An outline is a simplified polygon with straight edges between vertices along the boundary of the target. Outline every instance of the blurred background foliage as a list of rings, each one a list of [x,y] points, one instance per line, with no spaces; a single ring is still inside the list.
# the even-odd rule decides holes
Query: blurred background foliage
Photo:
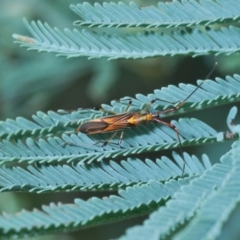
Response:
[[[0,76],[0,120],[22,116],[28,118],[37,111],[42,111],[62,109],[70,110],[78,108],[88,108],[99,106],[103,103],[108,103],[113,99],[118,99],[125,96],[133,96],[137,93],[148,94],[154,90],[170,84],[177,84],[181,82],[195,84],[197,79],[203,79],[213,66],[215,60],[213,56],[192,58],[188,57],[166,57],[138,60],[119,60],[109,61],[102,59],[73,58],[69,59],[55,57],[54,54],[31,52],[13,43],[12,34],[16,33],[31,36],[21,21],[24,16],[29,20],[40,20],[60,29],[68,28],[73,29],[72,22],[79,18],[69,9],[69,5],[79,3],[79,0],[43,0],[39,1],[35,0],[0,0],[0,22],[1,26],[0,49],[0,63],[1,67]],[[27,209],[38,208],[43,204],[49,204],[49,202],[56,202],[71,203],[76,196],[86,200],[97,193],[67,193],[44,194],[40,195],[19,193],[1,193],[0,205],[2,210],[9,212],[16,212],[23,208]],[[143,222],[143,217],[111,225],[84,230],[71,234],[40,237],[39,239],[91,239],[105,239],[117,237],[124,233],[124,229],[134,224]],[[195,113],[189,116],[201,119],[217,130],[227,130],[226,119],[230,106],[223,106],[218,108]],[[236,56],[226,56],[216,57],[219,64],[211,79],[217,76],[222,77],[236,73],[240,74],[240,57]],[[211,159],[218,158],[229,149],[231,141],[218,150],[219,146],[210,145],[200,149],[184,149],[191,153],[200,155],[203,151],[209,155]],[[134,1],[140,6],[146,6],[146,1]],[[154,4],[158,1],[147,1],[147,5]],[[99,197],[107,195],[110,193],[99,193]],[[131,31],[131,29],[124,29],[124,31]],[[130,2],[122,0],[122,2]]]

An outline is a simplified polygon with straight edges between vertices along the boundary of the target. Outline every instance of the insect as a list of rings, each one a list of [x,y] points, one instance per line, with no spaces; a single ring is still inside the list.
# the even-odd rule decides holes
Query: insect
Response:
[[[217,61],[213,68],[202,82],[183,100],[172,104],[177,104],[173,107],[165,110],[153,112],[148,112],[148,110],[153,103],[159,100],[164,102],[173,103],[158,98],[153,99],[143,110],[142,112],[129,112],[128,110],[131,105],[131,100],[130,100],[125,112],[126,113],[116,114],[112,115],[87,121],[79,126],[76,130],[76,132],[80,132],[84,134],[88,134],[88,135],[101,133],[114,132],[110,139],[103,142],[102,146],[106,146],[116,135],[120,131],[122,131],[119,139],[118,144],[120,145],[123,139],[124,129],[138,126],[140,124],[151,121],[160,123],[165,125],[169,127],[174,130],[177,136],[180,146],[181,156],[184,161],[183,172],[184,174],[185,164],[186,164],[183,155],[182,146],[180,138],[180,134],[177,128],[173,124],[164,121],[159,117],[163,114],[175,111],[181,107],[202,85],[206,79],[210,76],[217,66]],[[99,143],[101,141],[97,141],[95,144]]]

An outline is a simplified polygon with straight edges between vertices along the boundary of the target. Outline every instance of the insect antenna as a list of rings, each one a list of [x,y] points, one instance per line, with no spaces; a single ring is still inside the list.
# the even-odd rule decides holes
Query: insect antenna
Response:
[[[214,71],[215,70],[218,63],[219,62],[215,62],[214,66],[202,82],[188,95],[185,99],[181,101],[175,106],[169,109],[164,110],[153,113],[152,114],[153,117],[152,120],[168,126],[169,127],[174,130],[177,135],[180,147],[180,153],[184,163],[182,171],[182,176],[183,176],[185,169],[186,162],[184,158],[182,147],[182,143],[180,138],[180,134],[181,135],[176,127],[172,124],[164,121],[160,119],[159,115],[166,113],[173,112],[180,108],[196,91],[200,88],[205,81],[205,80],[209,78],[210,76]],[[154,99],[149,103],[151,104],[157,100],[161,100],[159,99]]]
[[[178,103],[173,109],[175,110],[169,109],[172,111],[165,111],[167,112],[171,112],[178,109],[179,108],[196,92],[202,85],[205,81],[205,80],[209,78],[216,68],[217,64],[219,63],[217,62],[216,61],[213,67],[206,77],[205,78],[191,93],[183,100],[179,102]],[[142,111],[147,111],[151,106],[154,102],[159,101],[160,101],[172,104],[176,104],[178,102],[173,102],[165,100],[159,98],[155,98],[151,100],[150,103],[147,104]],[[162,110],[161,113],[163,113]]]
[[[186,98],[177,104],[176,109],[180,108],[196,91],[200,88],[203,84],[212,74],[215,70],[217,66],[218,62],[215,62],[215,63],[211,70],[204,79]]]

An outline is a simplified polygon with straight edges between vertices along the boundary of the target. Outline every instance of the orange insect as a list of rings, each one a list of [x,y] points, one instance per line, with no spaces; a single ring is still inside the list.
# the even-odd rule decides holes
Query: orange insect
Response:
[[[215,69],[217,61],[214,66],[210,72],[207,76],[187,97],[172,108],[165,110],[155,112],[151,113],[147,111],[152,104],[157,100],[165,102],[173,103],[163,100],[157,98],[152,100],[145,108],[142,112],[127,112],[131,104],[131,99],[128,105],[125,113],[108,116],[87,121],[79,126],[75,131],[85,134],[94,134],[111,132],[115,132],[109,140],[104,141],[102,146],[106,146],[114,137],[119,131],[128,128],[136,127],[140,124],[151,121],[157,122],[165,125],[169,127],[175,131],[179,142],[181,151],[181,155],[184,161],[183,173],[186,164],[183,155],[182,146],[180,138],[180,134],[177,128],[172,124],[168,122],[161,120],[160,115],[163,114],[175,111],[181,107],[202,85],[206,79],[210,76]],[[123,131],[122,131],[119,140],[118,144],[121,144],[123,137]],[[96,144],[101,141],[97,141]]]
[[[92,134],[112,132],[116,132],[110,139],[106,140],[103,144],[103,146],[106,146],[109,142],[117,133],[117,131],[123,130],[127,128],[130,128],[138,126],[140,124],[151,121],[159,122],[168,126],[171,128],[179,135],[179,134],[175,126],[170,123],[161,120],[159,116],[159,115],[163,113],[175,111],[177,109],[182,106],[182,104],[191,96],[187,96],[189,97],[182,102],[181,102],[175,107],[170,109],[156,112],[152,113],[148,112],[139,113],[140,112],[126,112],[121,114],[117,114],[96,119],[91,120],[80,125],[75,131],[80,132],[86,134]],[[121,142],[123,138],[123,133],[122,131],[118,144],[121,144]],[[161,99],[153,99],[147,107],[156,101]],[[130,107],[131,102],[130,100],[129,105]]]

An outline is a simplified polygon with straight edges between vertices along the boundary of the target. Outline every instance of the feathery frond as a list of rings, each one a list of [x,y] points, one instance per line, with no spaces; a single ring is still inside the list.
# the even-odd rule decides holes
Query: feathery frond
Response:
[[[159,152],[162,157],[161,150],[172,149],[180,146],[176,132],[167,126],[151,122],[124,130],[124,137],[120,146],[115,138],[104,147],[95,142],[109,140],[112,133],[88,135],[75,132],[76,127],[88,120],[125,112],[130,98],[133,102],[128,111],[148,111],[152,113],[158,112],[161,118],[240,101],[240,76],[235,74],[224,79],[207,80],[188,100],[181,108],[168,114],[160,112],[182,101],[195,90],[196,86],[180,83],[178,87],[171,85],[148,95],[136,94],[135,98],[125,97],[117,101],[112,101],[110,105],[102,104],[103,111],[85,109],[69,112],[63,110],[36,113],[30,121],[21,117],[0,122],[0,192],[15,191],[44,193],[42,192],[115,190],[119,193],[102,199],[93,196],[88,200],[75,199],[73,204],[50,204],[39,210],[27,211],[23,210],[16,214],[1,213],[0,218],[0,236],[11,237],[32,236],[59,231],[63,232],[111,222],[151,213],[143,225],[131,228],[119,239],[216,239],[221,233],[224,223],[231,219],[231,215],[240,201],[240,187],[239,183],[240,169],[240,142],[235,142],[231,151],[224,155],[219,163],[212,166],[207,156],[203,153],[201,162],[197,157],[184,153],[184,159],[174,151],[172,159],[161,157],[155,160],[148,158],[143,161],[140,153]],[[93,30],[89,29],[59,30],[39,21],[24,22],[33,37],[14,34],[17,43],[31,50],[57,53],[57,56],[99,58],[117,59],[122,58],[128,59],[149,58],[160,56],[196,56],[212,54],[217,55],[228,55],[240,52],[240,31],[239,27],[240,3],[236,0],[203,0],[199,1],[191,0],[173,1],[169,3],[159,3],[157,7],[149,6],[139,7],[134,3],[106,3],[93,5],[86,3],[69,6],[81,19],[73,23],[78,27],[98,27]],[[202,121],[192,118],[185,118],[171,121],[177,128],[181,136],[181,146],[195,145],[235,139],[239,139],[238,125],[234,126],[233,120],[237,110],[233,107],[226,121],[232,133],[218,132]],[[149,110],[145,108],[155,98],[163,100],[154,102]],[[182,172],[184,161],[186,165],[183,177]],[[108,27],[106,34],[102,27]],[[114,30],[108,31],[111,26]]]
[[[94,161],[101,161],[105,159],[129,156],[138,153],[151,152],[179,147],[180,144],[178,140],[176,132],[170,128],[164,125],[149,123],[148,126],[141,125],[134,129],[128,129],[124,131],[125,136],[121,144],[122,146],[110,143],[106,146],[94,145],[94,141],[84,134],[79,133],[78,135],[74,134],[69,135],[63,134],[61,139],[56,136],[45,139],[39,138],[37,141],[32,138],[27,138],[26,141],[22,140],[13,141],[3,140],[0,144],[0,150],[1,164],[8,162],[23,162],[34,163],[38,162],[43,163],[55,163],[64,161],[67,162],[79,161],[82,163],[91,163]],[[216,135],[217,133],[213,128],[196,119],[185,119],[171,122],[177,127],[183,138],[182,141],[182,146],[194,145],[195,144],[215,142],[217,141]],[[109,138],[112,134],[98,134],[94,136],[96,141],[103,141]]]
[[[70,5],[71,10],[81,17],[82,20],[75,21],[74,25],[93,27],[143,27],[148,28],[188,26],[205,24],[205,26],[210,24],[235,20],[236,22],[240,17],[240,7],[239,2],[234,0],[227,1],[206,1],[208,0],[196,1],[191,0],[177,1],[175,0],[171,2],[159,2],[158,7],[150,6],[141,7],[132,2],[127,5],[125,3],[121,2],[116,3],[112,2],[109,3],[105,2],[102,5],[95,2],[93,6],[87,2],[75,5]]]
[[[55,112],[49,111],[48,113],[38,112],[32,117],[33,122],[19,116],[16,120],[8,119],[5,121],[0,121],[0,135],[1,139],[7,139],[24,138],[32,136],[45,136],[51,134],[63,133],[69,130],[73,130],[80,124],[90,119],[98,118],[107,115],[100,111],[89,109],[80,109],[71,113],[64,111]],[[220,78],[216,78],[216,81],[206,80],[200,89],[178,110],[167,114],[167,116],[174,116],[180,113],[186,113],[190,111],[194,111],[207,108],[229,103],[240,101],[240,76],[236,74],[233,77],[227,76],[225,80]],[[153,93],[146,95],[136,94],[136,98],[125,97],[117,101],[112,101],[110,105],[103,104],[102,106],[105,110],[118,113],[124,113],[130,98],[132,100],[132,104],[129,110],[132,111],[141,111],[153,99],[158,98],[166,101],[177,102],[181,101],[194,90],[196,86],[180,83],[178,87],[171,85],[167,87],[164,87],[160,90],[156,89]],[[160,101],[156,101],[151,107],[151,111],[160,111],[171,107],[170,105]],[[160,117],[165,117],[165,115],[160,114]],[[202,80],[198,80],[198,84],[200,84]]]
[[[149,219],[144,222],[143,226],[134,227],[128,230],[125,236],[121,238],[121,240],[134,239],[161,239],[171,234],[173,235],[178,234],[172,239],[213,239],[220,234],[221,228],[223,224],[230,216],[230,212],[236,207],[236,203],[239,202],[240,196],[239,186],[240,163],[239,158],[230,155],[240,150],[239,145],[238,148],[233,149],[229,154],[225,155],[223,164],[214,165],[213,167],[198,178],[191,181],[190,184],[174,194],[174,199],[170,200],[165,207],[161,208],[152,214]],[[182,224],[185,224],[184,229],[178,233],[177,232]],[[153,229],[157,224],[158,228]]]
[[[29,23],[25,20],[24,22],[34,38],[30,38],[14,34],[13,36],[21,46],[27,47],[30,50],[44,51],[57,53],[58,56],[75,57],[85,56],[92,58],[106,57],[110,59],[127,58],[134,58],[132,59],[163,56],[188,55],[196,56],[210,54],[224,54],[229,55],[240,51],[240,45],[238,40],[240,37],[240,28],[232,26],[227,28],[223,27],[218,30],[211,28],[203,30],[186,28],[169,31],[147,32],[132,33],[127,35],[101,33],[83,29],[82,31],[65,29],[63,33],[56,28],[51,28],[47,23],[43,24],[39,21]]]
[[[76,199],[74,204],[64,204],[43,206],[43,211],[36,210],[27,212],[23,211],[16,215],[8,214],[3,214],[0,218],[1,225],[0,230],[6,236],[33,234],[33,228],[35,233],[44,233],[59,229],[75,229],[81,227],[106,223],[113,220],[117,220],[155,211],[142,227],[135,227],[129,230],[126,236],[120,239],[146,239],[149,237],[152,239],[158,239],[166,236],[170,234],[178,234],[175,239],[183,239],[181,233],[187,232],[187,236],[198,236],[198,239],[204,236],[213,237],[218,235],[220,231],[220,227],[226,219],[230,217],[229,212],[236,206],[235,204],[239,199],[239,186],[238,181],[240,172],[239,157],[239,149],[240,144],[238,142],[230,152],[223,157],[222,164],[216,164],[201,176],[190,179],[171,180],[164,184],[155,181],[151,181],[147,184],[139,186],[127,187],[127,190],[119,190],[119,196],[113,196],[101,199],[94,197],[87,201]],[[200,228],[194,229],[196,222],[202,223],[204,217],[208,219]],[[178,227],[184,223],[186,225],[183,230],[178,233]],[[226,200],[230,193],[231,199],[231,204],[226,204]],[[221,196],[223,201],[219,201],[217,196]],[[215,229],[215,223],[218,219],[218,225]],[[226,211],[219,211],[220,207]],[[153,228],[157,224],[157,229]],[[216,201],[212,201],[215,197]],[[160,206],[159,210],[155,210]]]
[[[164,157],[155,161],[147,159],[144,162],[136,158],[130,158],[126,161],[124,160],[119,163],[112,161],[108,161],[104,160],[99,163],[85,164],[76,164],[71,166],[67,165],[37,165],[34,167],[29,165],[26,170],[21,167],[6,167],[4,166],[0,168],[0,192],[11,191],[25,191],[43,193],[41,192],[60,191],[74,191],[79,190],[84,191],[115,190],[124,189],[128,186],[145,184],[152,180],[157,181],[165,181],[171,178],[175,178],[182,175],[182,169],[178,166],[183,164],[182,158],[174,152],[173,155],[173,159],[179,164],[177,165],[172,161],[174,160]],[[184,152],[185,161],[188,162],[184,173],[190,176],[202,174],[204,170],[210,168],[211,163],[205,154],[202,158],[202,164],[196,156],[191,156]]]
[[[48,206],[43,206],[41,211],[37,210],[31,211],[27,211],[23,210],[16,215],[4,213],[0,218],[0,234],[6,236],[12,236],[16,235],[21,236],[31,235],[36,233],[40,234],[60,230],[72,230],[88,226],[106,223],[148,213],[153,211],[163,204],[177,192],[180,188],[182,186],[189,183],[190,178],[185,178],[187,179],[171,180],[164,184],[155,181],[151,181],[147,184],[139,186],[129,187],[125,190],[119,190],[119,196],[112,196],[101,199],[94,197],[87,201],[84,201],[80,199],[75,199],[74,204],[57,204],[52,203]]]

